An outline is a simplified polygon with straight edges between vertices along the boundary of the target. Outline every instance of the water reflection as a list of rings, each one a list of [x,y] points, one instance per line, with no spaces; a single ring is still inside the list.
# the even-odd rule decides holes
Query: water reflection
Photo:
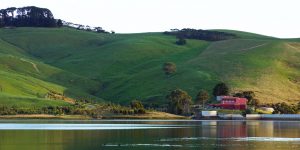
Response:
[[[149,127],[142,129],[133,128],[129,129],[120,128],[116,130],[101,130],[97,129],[89,130],[6,130],[0,130],[0,150],[13,150],[17,149],[30,150],[34,149],[53,150],[77,150],[82,149],[86,150],[93,149],[177,149],[232,149],[236,150],[247,149],[300,149],[300,122],[255,121],[168,121],[111,121],[81,122],[64,122],[70,126],[74,125],[79,126],[83,124],[93,124],[92,127],[97,126],[130,126]],[[63,122],[50,122],[53,124],[64,126]],[[150,128],[153,127],[175,127],[177,128]],[[43,123],[39,121],[37,124]]]

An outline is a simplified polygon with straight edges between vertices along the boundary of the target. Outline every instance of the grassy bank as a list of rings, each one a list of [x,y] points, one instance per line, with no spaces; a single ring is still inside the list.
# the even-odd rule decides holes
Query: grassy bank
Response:
[[[188,117],[186,117],[172,114],[163,112],[146,112],[145,114],[133,115],[105,115],[104,114],[103,119],[162,119],[166,120],[179,119],[191,119]]]
[[[0,116],[0,119],[64,119],[77,120],[81,120],[90,119],[92,118],[88,116],[78,115],[57,115],[41,114],[25,114],[23,115],[4,115]]]
[[[110,114],[104,115],[100,118],[98,119],[151,119],[162,119],[166,120],[179,119],[189,119],[188,117],[180,116],[162,112],[147,112],[146,114],[132,115],[122,115]],[[93,117],[82,115],[58,115],[40,114],[32,114],[28,115],[6,115],[0,116],[0,119],[54,119],[73,120],[90,120],[95,118],[91,118]]]

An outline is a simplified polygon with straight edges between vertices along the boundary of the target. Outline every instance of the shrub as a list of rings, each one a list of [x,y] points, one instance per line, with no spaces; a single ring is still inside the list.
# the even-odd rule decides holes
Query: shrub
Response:
[[[177,69],[176,66],[176,64],[172,62],[168,62],[164,63],[163,68],[163,70],[167,76],[168,75],[175,73]]]
[[[144,107],[142,103],[140,102],[142,101],[134,100],[130,103],[131,108],[134,109],[143,109]]]
[[[178,40],[176,42],[177,45],[185,45],[186,44],[186,40],[183,38],[178,38]]]
[[[274,114],[296,114],[298,113],[298,109],[297,106],[293,105],[289,105],[284,102],[282,103],[277,103],[272,105],[272,106],[274,109],[273,115]]]

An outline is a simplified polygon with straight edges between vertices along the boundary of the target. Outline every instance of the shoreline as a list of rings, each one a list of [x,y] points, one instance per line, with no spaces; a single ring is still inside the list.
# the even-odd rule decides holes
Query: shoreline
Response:
[[[281,118],[275,119],[277,118],[269,119],[245,119],[247,118],[239,119],[232,119],[212,118],[204,118],[192,119],[188,117],[181,116],[165,117],[158,116],[156,117],[145,115],[119,115],[103,116],[100,118],[93,118],[89,116],[77,115],[58,115],[38,114],[29,115],[25,114],[27,115],[4,115],[0,116],[0,121],[3,120],[32,120],[30,119],[37,120],[176,120],[197,121],[300,121],[300,119],[293,119],[287,118],[285,119]]]
[[[166,120],[192,120],[188,117],[175,115],[167,113],[161,112],[147,112],[146,114],[134,115],[120,115],[110,114],[104,115],[98,118],[94,118],[89,116],[81,115],[59,115],[39,114],[28,114],[8,115],[0,115],[0,120],[15,119],[25,120],[28,119],[40,119],[43,120],[48,119],[71,120],[96,120],[115,119],[122,119],[135,120],[133,119],[140,120],[144,119],[151,120],[161,119]]]

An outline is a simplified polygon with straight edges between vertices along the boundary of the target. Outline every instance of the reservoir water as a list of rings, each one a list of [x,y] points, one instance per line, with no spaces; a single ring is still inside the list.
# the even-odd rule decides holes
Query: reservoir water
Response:
[[[292,150],[300,149],[300,122],[294,121],[207,121],[161,120],[102,120],[76,121],[54,120],[0,120],[0,150],[88,150],[117,149],[121,150],[150,149],[182,150],[191,149],[217,149],[240,150],[246,149],[249,150],[262,150],[288,149]]]

